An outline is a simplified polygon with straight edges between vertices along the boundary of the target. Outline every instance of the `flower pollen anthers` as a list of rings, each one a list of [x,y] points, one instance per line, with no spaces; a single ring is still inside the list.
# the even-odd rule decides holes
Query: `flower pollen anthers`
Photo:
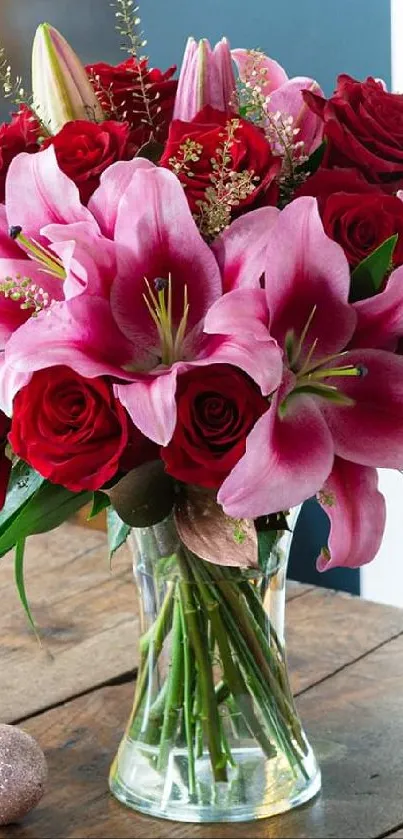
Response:
[[[7,276],[0,284],[0,295],[11,300],[19,303],[22,310],[32,310],[31,316],[35,316],[40,312],[49,307],[51,301],[49,294],[43,288],[32,282],[31,278],[17,275],[15,279]]]

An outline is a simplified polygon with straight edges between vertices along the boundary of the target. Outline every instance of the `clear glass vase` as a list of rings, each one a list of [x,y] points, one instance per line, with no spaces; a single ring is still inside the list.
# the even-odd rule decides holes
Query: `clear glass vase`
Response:
[[[320,790],[320,772],[298,716],[289,685],[284,648],[285,577],[292,533],[286,530],[275,533],[264,573],[204,562],[181,545],[172,517],[153,527],[132,530],[129,536],[141,606],[140,664],[132,713],[110,773],[110,790],[123,804],[150,815],[186,822],[218,822],[247,821],[274,815],[306,802]],[[291,530],[298,514],[297,509],[288,517]]]

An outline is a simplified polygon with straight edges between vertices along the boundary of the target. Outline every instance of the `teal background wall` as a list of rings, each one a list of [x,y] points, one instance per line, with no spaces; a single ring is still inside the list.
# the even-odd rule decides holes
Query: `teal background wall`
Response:
[[[205,36],[214,41],[226,33],[233,46],[258,47],[269,53],[283,64],[291,75],[309,75],[317,79],[329,94],[333,89],[337,73],[343,71],[359,77],[371,74],[390,80],[390,0],[297,0],[170,0],[140,0],[142,21],[148,40],[148,51],[153,65],[164,66],[180,62],[186,38],[189,34],[199,37]],[[116,63],[120,56],[118,36],[113,32],[114,16],[107,0],[0,0],[0,39],[12,57],[13,67],[29,79],[30,50],[33,34],[38,23],[47,20],[60,29],[86,62],[101,59]],[[5,116],[8,108],[3,104],[0,113]]]

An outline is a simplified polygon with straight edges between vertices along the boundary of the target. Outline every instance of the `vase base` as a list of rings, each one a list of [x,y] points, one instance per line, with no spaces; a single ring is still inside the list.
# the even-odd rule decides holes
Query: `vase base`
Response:
[[[283,755],[268,761],[257,747],[232,751],[237,766],[228,768],[228,782],[213,783],[209,755],[204,755],[196,760],[196,792],[192,797],[187,786],[187,754],[185,750],[175,749],[163,778],[152,765],[155,754],[155,749],[126,740],[112,768],[110,776],[110,790],[119,801],[130,808],[150,816],[176,821],[192,823],[225,822],[247,822],[276,815],[306,803],[319,792],[321,785],[320,771],[311,749],[304,762],[305,775],[292,773]]]

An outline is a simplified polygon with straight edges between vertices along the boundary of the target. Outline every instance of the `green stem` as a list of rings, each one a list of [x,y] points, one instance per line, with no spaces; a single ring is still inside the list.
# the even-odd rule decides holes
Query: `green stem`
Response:
[[[212,565],[204,565],[204,571],[210,578],[210,582],[217,587],[220,592],[226,595],[221,600],[221,608],[227,631],[240,662],[247,683],[265,719],[270,730],[274,732],[277,741],[286,754],[292,769],[296,763],[302,773],[306,774],[302,759],[290,736],[289,727],[289,721],[278,705],[268,687],[275,681],[267,663],[263,657],[264,667],[262,668],[262,652],[249,622],[249,616],[243,614],[244,606],[240,597],[232,594],[228,578],[221,579],[220,569]],[[284,698],[281,694],[281,690],[276,683],[276,696],[280,695],[281,700],[280,705],[284,705]]]
[[[200,690],[202,702],[202,717],[211,759],[213,773],[215,781],[227,781],[227,775],[226,768],[227,758],[221,746],[219,713],[216,701],[213,675],[209,660],[206,656],[206,647],[208,639],[202,637],[198,623],[196,603],[192,589],[192,585],[189,581],[189,568],[184,554],[178,552],[178,561],[182,577],[180,584],[183,597],[184,611],[191,643],[195,654],[200,682]]]
[[[180,713],[182,707],[184,687],[183,681],[184,675],[184,656],[181,612],[179,599],[177,594],[174,609],[172,636],[172,646],[171,661],[169,669],[167,695],[157,765],[158,772],[166,768],[173,739],[177,731]]]
[[[141,651],[141,660],[134,701],[132,712],[132,719],[134,719],[140,708],[145,694],[150,673],[154,668],[161,652],[164,641],[170,630],[174,595],[174,584],[169,582],[167,592],[160,611],[156,620],[148,632],[142,637],[143,645]]]
[[[227,602],[236,618],[243,635],[247,641],[249,648],[261,670],[262,674],[266,680],[284,722],[290,724],[294,736],[301,750],[306,754],[306,745],[301,733],[301,729],[295,713],[289,701],[282,691],[272,672],[272,654],[266,637],[251,611],[247,616],[241,606],[241,600],[234,590],[233,584],[228,581],[222,579],[216,566],[212,565],[211,575],[219,582]]]
[[[203,754],[204,748],[203,726],[202,719],[202,698],[201,693],[200,680],[197,673],[196,679],[194,709],[195,730],[196,757],[201,758]]]
[[[140,640],[140,649],[141,655],[144,659],[148,656],[150,644],[153,642],[155,648],[156,639],[162,635],[162,642],[170,630],[172,621],[175,588],[173,582],[167,583],[167,590],[156,620],[150,627],[147,632],[143,634]]]
[[[249,606],[265,637],[267,640],[267,631],[269,636],[268,641],[272,655],[277,666],[277,673],[279,683],[290,703],[293,703],[293,696],[289,682],[287,670],[285,662],[284,650],[276,631],[273,623],[269,621],[261,600],[254,588],[247,580],[240,585],[245,596]]]
[[[179,605],[183,640],[184,660],[184,716],[186,739],[188,754],[188,779],[190,796],[194,795],[196,791],[195,762],[193,738],[194,734],[192,707],[193,689],[192,666],[192,652],[189,641],[189,638],[185,616],[185,609],[183,599],[183,592],[179,586]]]
[[[216,597],[216,587],[213,595],[211,589],[204,582],[198,563],[192,561],[192,570],[197,581],[201,597],[209,614],[220,653],[225,679],[242,713],[250,731],[259,743],[267,757],[273,757],[276,753],[275,748],[267,737],[254,712],[253,704],[246,685],[239,668],[234,661],[226,630],[222,621],[219,609],[220,604]]]

